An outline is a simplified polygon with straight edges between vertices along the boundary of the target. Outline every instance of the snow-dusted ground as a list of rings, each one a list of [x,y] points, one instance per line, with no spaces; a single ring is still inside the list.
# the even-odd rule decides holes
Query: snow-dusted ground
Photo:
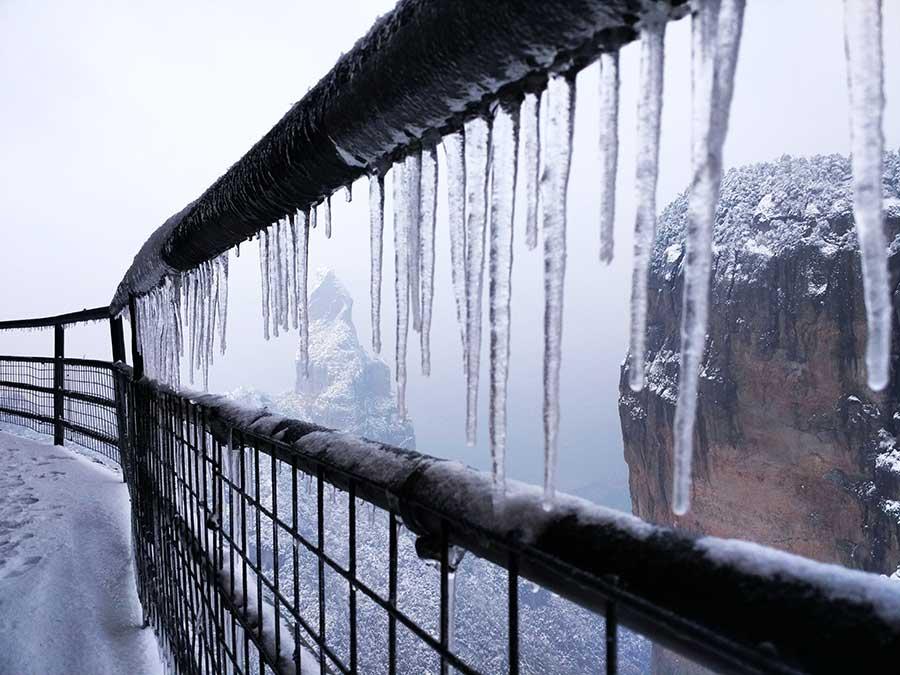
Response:
[[[153,630],[142,628],[142,614],[136,591],[130,544],[130,506],[126,488],[118,474],[78,453],[40,441],[0,431],[0,673],[163,673]]]

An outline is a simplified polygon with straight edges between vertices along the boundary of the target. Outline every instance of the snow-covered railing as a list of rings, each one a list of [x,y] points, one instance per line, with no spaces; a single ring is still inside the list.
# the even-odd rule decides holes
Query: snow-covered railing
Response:
[[[142,595],[164,634],[180,631],[189,616],[190,656],[217,669],[247,672],[251,663],[280,673],[295,652],[294,668],[348,673],[363,670],[362,655],[378,652],[378,645],[357,635],[375,621],[372,611],[384,612],[389,627],[384,655],[389,672],[413,672],[423,664],[409,662],[411,639],[439,659],[442,671],[486,672],[463,655],[454,641],[454,578],[465,551],[506,570],[508,592],[494,619],[506,622],[504,670],[519,672],[519,586],[527,579],[605,617],[607,672],[617,672],[616,657],[626,627],[677,653],[723,672],[871,672],[900,658],[900,585],[887,578],[818,563],[748,543],[711,537],[693,538],[563,494],[552,510],[545,509],[540,488],[510,481],[505,499],[497,496],[492,476],[451,461],[364,440],[204,394],[181,396],[146,379],[130,384],[129,409],[134,411],[133,454],[137,518],[154,522],[137,528],[155,539],[141,544]],[[188,607],[178,616],[165,616],[164,608],[174,590],[160,590],[151,579],[173,538],[191,543],[193,557],[177,564],[205,565],[202,587],[212,595],[200,598],[183,591]],[[414,535],[418,557],[435,561],[436,571],[422,566],[414,583],[422,594],[436,588],[440,620],[437,633],[430,632],[424,617],[398,603],[398,539],[401,524]],[[374,560],[389,568],[386,587],[372,582]],[[335,634],[332,615],[345,612],[348,623]],[[388,513],[363,527],[370,508]],[[232,611],[226,619],[218,609],[217,593]],[[359,613],[363,599],[374,607],[365,617]],[[401,644],[400,629],[414,636]],[[200,584],[199,570],[186,584]],[[379,546],[384,557],[370,555]]]

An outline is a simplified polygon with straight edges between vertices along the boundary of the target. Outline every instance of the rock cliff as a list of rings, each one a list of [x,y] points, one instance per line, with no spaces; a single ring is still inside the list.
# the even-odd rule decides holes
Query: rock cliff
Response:
[[[900,430],[900,376],[898,372],[900,292],[896,289],[900,266],[900,153],[887,153],[883,185],[895,308],[893,381],[886,391],[876,394],[866,388],[864,354],[866,329],[857,241],[853,230],[849,160],[835,155],[803,159],[790,157],[729,171],[723,182],[714,235],[714,264],[707,350],[701,379],[694,462],[693,507],[687,515],[678,519],[671,514],[673,414],[677,390],[686,197],[679,197],[661,214],[651,273],[646,388],[637,394],[627,387],[627,359],[621,373],[619,406],[634,513],[648,520],[699,533],[748,539],[824,561],[890,574],[900,561],[900,454],[895,439]]]

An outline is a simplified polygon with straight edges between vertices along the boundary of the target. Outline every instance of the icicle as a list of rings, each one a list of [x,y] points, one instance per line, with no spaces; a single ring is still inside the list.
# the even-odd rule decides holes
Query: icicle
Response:
[[[269,281],[268,252],[268,230],[264,229],[258,236],[259,244],[259,255],[262,301],[262,311],[264,338],[268,341],[270,337],[269,326],[269,290],[270,286]],[[193,342],[192,347],[191,354],[193,354]]]
[[[295,216],[292,212],[284,222],[284,241],[283,245],[285,276],[285,291],[286,295],[285,308],[286,313],[284,330],[291,328],[297,329],[299,325],[298,321],[297,300],[297,276],[296,272],[297,262],[297,240]]]
[[[700,369],[704,353],[708,316],[708,300],[712,253],[712,234],[722,170],[722,148],[727,127],[737,55],[741,32],[744,0],[705,0],[692,16],[692,177],[688,206],[681,340],[680,377],[674,424],[674,466],[673,511],[676,515],[684,515],[690,506],[692,452]]]
[[[662,106],[665,21],[651,22],[642,29],[641,40],[640,96],[638,103],[638,152],[636,164],[636,191],[637,203],[632,286],[629,383],[633,391],[640,391],[644,385],[648,271],[656,227],[656,198],[658,166],[661,110]]]
[[[487,221],[487,197],[489,166],[490,123],[486,118],[476,117],[465,124],[466,202],[466,340],[465,359],[467,395],[466,418],[466,441],[471,446],[475,444],[477,433],[477,400],[479,380],[480,354],[482,329],[481,322],[485,240]]]
[[[505,484],[506,420],[510,341],[510,312],[513,228],[516,181],[518,134],[518,110],[502,104],[495,115],[491,138],[492,148],[493,179],[491,187],[490,242],[490,318],[491,336],[490,367],[490,399],[489,430],[495,492],[503,493]]]
[[[373,349],[376,354],[381,352],[381,297],[384,209],[384,179],[382,175],[373,174],[369,178],[370,241],[370,297],[371,307],[372,341]]]
[[[406,228],[407,220],[406,169],[407,165],[405,161],[394,164],[392,175],[393,191],[395,262],[396,330],[395,369],[395,377],[397,385],[397,401],[399,418],[406,419],[405,393],[406,385],[406,356],[408,333],[409,311],[408,243]]]
[[[345,199],[346,203],[351,203],[352,201],[352,184],[349,184],[344,187],[345,195]]]
[[[226,349],[226,336],[227,320],[228,298],[228,289],[229,253],[226,251],[216,259],[221,269],[220,280],[220,289],[218,319],[218,335],[219,339],[220,353],[224,356]]]
[[[448,219],[450,243],[451,275],[456,307],[457,320],[459,325],[464,359],[466,350],[466,303],[465,286],[466,282],[465,271],[466,267],[465,210],[466,179],[465,174],[465,138],[463,132],[455,132],[444,137],[442,141],[447,163],[447,172],[449,215]],[[463,368],[465,373],[465,362]]]
[[[291,278],[291,311],[292,325],[294,329],[299,329],[299,286],[298,263],[299,252],[298,223],[300,216],[298,212],[289,216],[291,244],[291,258],[290,262]]]
[[[438,172],[436,147],[432,146],[423,150],[421,157],[420,223],[419,227],[421,246],[420,257],[421,281],[421,363],[423,375],[430,376],[430,333],[432,314],[434,283],[435,245],[434,247]]]
[[[541,181],[542,226],[544,243],[544,287],[545,291],[544,338],[544,399],[543,404],[545,459],[544,494],[544,506],[551,509],[555,494],[559,420],[559,388],[561,356],[563,301],[566,259],[566,215],[567,193],[571,156],[575,100],[575,84],[571,76],[557,75],[550,79],[547,90],[548,112],[546,155]]]
[[[619,61],[618,51],[602,53],[599,60],[600,66],[600,223],[600,261],[607,264],[612,261],[614,253],[614,235],[616,178],[618,154]]]
[[[280,220],[277,225],[278,229],[279,247],[279,276],[280,286],[279,291],[281,326],[287,332],[290,328],[289,303],[289,257],[290,246],[289,233],[286,221]]]
[[[421,151],[413,151],[405,160],[404,168],[406,185],[405,189],[406,229],[406,234],[408,246],[408,260],[409,289],[413,328],[416,332],[421,330],[421,305],[420,256],[421,250],[419,213],[420,205],[421,170]]]
[[[317,225],[317,205],[313,205],[310,209],[309,218],[310,225],[310,229],[316,229]]]
[[[309,322],[307,296],[308,268],[309,222],[312,214],[308,211],[299,211],[298,238],[297,277],[298,289],[298,309],[300,329],[299,342],[299,356],[301,371],[304,377],[308,377]]]
[[[331,197],[329,194],[324,201],[324,231],[326,239],[330,239],[332,230],[331,205]]]
[[[882,210],[883,136],[883,113],[885,104],[883,89],[882,0],[844,0],[845,40],[850,106],[851,161],[853,176],[853,200],[854,218],[860,249],[868,333],[867,337],[866,364],[869,388],[875,391],[883,390],[889,382],[892,308]]]
[[[520,111],[520,117],[525,188],[526,216],[526,244],[528,249],[532,250],[537,246],[538,234],[538,206],[540,159],[540,93],[529,93],[525,95]]]

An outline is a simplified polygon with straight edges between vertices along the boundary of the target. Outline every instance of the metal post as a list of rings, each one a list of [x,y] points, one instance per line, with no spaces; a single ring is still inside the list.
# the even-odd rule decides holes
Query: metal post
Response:
[[[55,324],[54,329],[54,445],[64,445],[64,428],[63,424],[64,410],[64,398],[63,394],[64,384],[64,324]]]
[[[142,378],[144,374],[144,366],[143,359],[138,346],[137,336],[138,334],[138,323],[136,303],[136,299],[134,295],[129,295],[129,310],[131,326],[131,344],[133,368],[133,379],[136,381]]]
[[[121,317],[110,317],[109,321],[110,327],[112,354],[112,361],[126,363],[126,354],[122,321]]]

